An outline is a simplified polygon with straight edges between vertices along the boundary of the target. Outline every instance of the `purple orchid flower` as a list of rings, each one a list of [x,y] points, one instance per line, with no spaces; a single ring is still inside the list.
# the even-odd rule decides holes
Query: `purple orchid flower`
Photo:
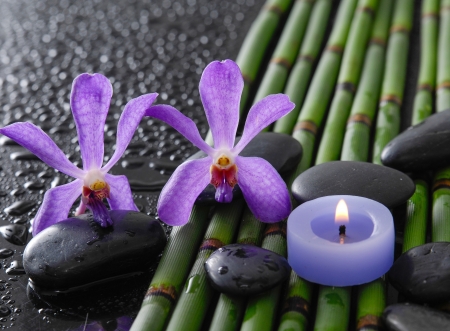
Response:
[[[199,90],[214,141],[214,149],[203,141],[194,122],[174,108],[167,105],[157,105],[149,108],[145,115],[160,119],[173,127],[209,156],[204,158],[185,162],[177,168],[161,192],[157,207],[160,219],[170,225],[182,225],[187,223],[194,202],[203,189],[210,183],[216,187],[215,199],[219,202],[232,202],[232,188],[238,183],[250,209],[259,220],[265,222],[277,222],[288,216],[291,210],[290,198],[286,185],[278,173],[266,160],[256,157],[242,157],[238,155],[248,143],[263,129],[293,109],[295,105],[290,101],[288,96],[282,94],[270,95],[255,104],[249,111],[242,136],[239,142],[234,147],[234,142],[238,124],[240,99],[244,84],[241,72],[237,64],[230,60],[212,62],[205,68],[200,81]]]
[[[84,213],[87,207],[92,211],[94,220],[104,227],[113,224],[107,210],[102,201],[105,197],[108,201],[111,209],[133,210],[138,211],[134,203],[127,177],[111,175],[107,173],[121,157],[133,136],[135,131],[145,112],[157,97],[156,93],[144,95],[128,102],[118,122],[116,148],[114,153],[107,164],[102,167],[104,154],[104,147],[103,140],[105,119],[108,112],[112,93],[112,87],[110,81],[101,74],[81,74],[74,80],[71,95],[71,106],[76,125],[83,163],[83,170],[78,168],[70,162],[62,151],[45,132],[33,124],[25,122],[18,122],[0,129],[0,133],[9,137],[36,155],[45,163],[59,171],[75,178],[75,180],[67,184],[50,189],[45,193],[43,202],[33,221],[33,236],[49,226],[67,218],[70,209],[77,198],[81,195],[81,202],[76,211],[76,215]]]

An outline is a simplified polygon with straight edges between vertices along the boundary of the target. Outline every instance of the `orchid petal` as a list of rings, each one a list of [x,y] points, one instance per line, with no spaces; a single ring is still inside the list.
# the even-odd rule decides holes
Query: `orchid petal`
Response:
[[[110,187],[110,195],[108,199],[109,204],[111,210],[130,210],[139,211],[134,202],[133,197],[129,183],[127,177],[123,175],[117,176],[105,174],[105,179]]]
[[[51,189],[46,192],[41,206],[36,215],[33,222],[33,236],[37,235],[41,231],[54,224],[68,218],[68,214],[74,202],[81,194],[83,182],[78,179],[74,181]]]
[[[49,166],[54,168],[63,173],[76,178],[82,178],[84,175],[84,171],[78,168],[68,160],[64,153],[61,150],[54,142],[43,130],[31,123],[27,122],[18,122],[0,129],[0,133],[10,138],[27,149],[38,157]]]
[[[270,164],[264,159],[256,157],[241,157],[237,156],[235,160],[238,170],[238,182],[249,208],[258,220],[264,222],[271,223],[280,221],[288,216],[291,211],[291,205],[288,191],[286,185],[280,176]]]
[[[180,165],[173,174],[163,189],[160,195],[157,208],[160,219],[166,224],[174,226],[184,225],[188,222],[191,211],[195,201],[198,196],[202,191],[210,182],[210,166],[213,160],[209,157],[200,159],[190,160]]]
[[[232,150],[232,153],[239,154],[248,143],[261,131],[272,123],[288,113],[295,107],[295,104],[290,101],[288,96],[283,94],[273,94],[275,95],[270,95],[264,98],[252,106],[247,116],[242,136],[240,140]]]
[[[202,75],[199,85],[199,91],[214,141],[214,145],[216,149],[225,148],[231,149],[234,145],[234,141],[239,119],[240,100],[244,84],[241,72],[237,64],[231,60],[227,60],[222,62],[215,61],[209,64],[205,69]]]
[[[117,132],[117,136],[115,152],[107,164],[102,168],[105,172],[109,171],[119,159],[120,159],[132,138],[146,110],[152,105],[158,94],[156,93],[150,93],[131,100],[127,103],[122,113],[118,123]]]
[[[104,148],[104,126],[112,95],[112,87],[110,82],[107,78],[100,74],[81,74],[73,81],[71,96],[71,106],[77,129],[79,143],[82,156],[84,170],[88,170],[94,168],[100,168],[103,162]]]
[[[205,143],[201,137],[199,132],[194,122],[189,118],[173,107],[168,105],[156,105],[151,107],[146,111],[145,115],[154,117],[165,122],[171,126],[175,129],[193,144],[208,155],[212,155],[214,151],[211,146]]]

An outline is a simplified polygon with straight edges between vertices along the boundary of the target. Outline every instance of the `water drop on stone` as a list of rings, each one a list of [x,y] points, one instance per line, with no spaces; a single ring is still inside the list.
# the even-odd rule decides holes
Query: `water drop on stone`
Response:
[[[222,275],[227,273],[228,271],[228,267],[226,266],[221,266],[223,267],[219,267],[218,270],[219,274],[223,274]]]

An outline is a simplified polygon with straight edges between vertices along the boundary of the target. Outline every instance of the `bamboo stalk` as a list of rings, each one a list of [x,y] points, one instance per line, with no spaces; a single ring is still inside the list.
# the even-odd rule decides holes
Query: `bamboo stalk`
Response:
[[[413,16],[414,1],[410,0],[396,1],[394,12],[393,20],[388,44],[382,89],[382,95],[376,123],[375,139],[372,157],[374,164],[381,164],[381,153],[386,144],[396,136],[400,129],[400,111],[405,83],[406,73],[407,58],[409,43],[409,33],[411,28]]]
[[[209,330],[214,331],[227,331],[236,330],[240,326],[245,309],[247,300],[242,297],[234,297],[222,293],[219,298],[210,326]],[[251,244],[257,246],[261,244],[265,224],[259,221],[251,212],[247,207],[243,214],[243,218],[239,230],[237,238],[237,243],[246,244]]]
[[[372,27],[373,20],[378,6],[378,0],[360,0],[358,3],[358,8],[353,19],[348,39],[347,46],[344,52],[338,82],[320,144],[315,164],[319,164],[339,159],[340,154],[345,131],[345,126],[353,101],[353,97],[358,85],[361,69]]]
[[[422,4],[421,15],[422,13],[421,26],[421,40],[419,78],[418,76],[417,92],[415,96],[412,118],[412,125],[415,125],[421,122],[432,113],[433,107],[433,93],[435,88],[436,72],[438,25],[439,0],[425,0]]]
[[[312,157],[314,151],[315,137],[324,117],[336,81],[343,52],[347,39],[348,33],[357,2],[356,0],[345,0],[340,3],[334,27],[326,47],[317,67],[309,88],[292,136],[300,142],[303,148],[303,154],[302,159],[292,177],[291,181],[311,165]]]
[[[438,47],[438,66],[439,70],[437,72],[437,93],[436,108],[438,112],[450,108],[450,56],[449,58],[450,50],[450,0],[441,0],[440,13],[440,21]]]
[[[264,331],[266,330],[271,331],[275,322],[278,304],[282,288],[282,283],[274,288],[258,295],[253,296],[249,298],[240,331],[248,331],[253,330]],[[285,257],[287,252],[286,233],[286,220],[276,223],[266,225],[265,235],[261,247],[272,251]]]
[[[387,41],[393,2],[390,0],[381,0],[379,5],[372,32],[370,43],[367,52],[361,77],[361,81],[356,94],[347,123],[341,154],[341,160],[362,161],[367,161],[369,153],[370,137],[373,119],[375,115],[380,94],[385,55],[385,45]]]
[[[217,205],[216,210],[207,228],[202,245],[201,245],[196,259],[185,284],[184,290],[181,294],[168,325],[166,330],[171,331],[177,331],[181,330],[188,331],[199,330],[201,327],[208,308],[214,295],[214,291],[206,279],[206,272],[204,268],[204,263],[211,253],[224,245],[231,244],[240,219],[244,203],[242,199],[233,201],[229,204],[221,204]]]
[[[362,285],[358,287],[358,304],[356,316],[357,320],[357,325],[356,330],[379,330],[383,329],[383,323],[381,317],[386,304],[386,287],[383,279],[379,279],[370,283]]]
[[[159,264],[150,285],[139,312],[131,328],[132,331],[138,331],[147,330],[158,331],[163,330],[165,324],[180,293],[181,287],[187,277],[188,272],[195,256],[195,252],[206,229],[207,219],[209,208],[208,206],[195,205],[191,213],[189,221],[186,225],[173,228]]]
[[[267,69],[260,84],[253,103],[255,103],[268,95],[282,92],[291,67],[299,51],[308,22],[313,5],[313,1],[297,0],[294,5],[290,13],[279,41],[273,54]]]
[[[350,305],[349,305],[351,294],[351,287],[336,287],[320,286],[319,290],[318,299],[316,318],[314,326],[314,331],[347,331],[350,311]]]
[[[291,134],[298,116],[306,93],[313,69],[313,66],[321,48],[332,6],[332,1],[328,0],[317,0],[312,11],[311,16],[301,48],[299,55],[293,67],[288,79],[284,93],[288,95],[290,99],[296,106],[291,112],[276,122],[272,131],[287,134]]]

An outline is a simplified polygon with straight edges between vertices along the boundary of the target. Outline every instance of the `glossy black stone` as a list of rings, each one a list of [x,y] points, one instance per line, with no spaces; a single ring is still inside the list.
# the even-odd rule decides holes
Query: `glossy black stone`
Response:
[[[383,313],[383,317],[386,327],[391,331],[444,331],[450,329],[450,314],[438,310],[423,306],[414,304],[395,304],[387,307]]]
[[[285,174],[297,166],[300,161],[302,154],[302,147],[298,141],[288,135],[270,132],[261,132],[247,145],[239,155],[246,157],[260,157],[268,161],[281,175]],[[215,189],[213,185],[209,184],[201,194],[197,198],[196,203],[204,203],[206,204],[215,203]],[[243,194],[237,184],[233,189],[233,198],[238,198]],[[206,156],[205,152],[200,151],[190,157],[189,160],[202,158]],[[240,137],[236,139],[236,144],[240,139]]]
[[[382,163],[387,166],[406,172],[414,172],[438,169],[450,165],[450,132],[449,128],[450,118],[450,109],[435,114],[427,118],[421,123],[409,128],[399,135],[386,145],[382,153],[381,158]]]
[[[414,182],[406,175],[394,169],[370,163],[350,161],[334,161],[318,165],[311,168],[299,175],[294,181],[291,187],[292,193],[295,199],[300,203],[315,199],[320,197],[334,195],[352,195],[365,197],[380,202],[389,208],[397,206],[405,202],[411,197],[415,190]]]
[[[437,303],[450,301],[450,243],[446,242],[437,242],[435,243],[430,243],[413,248],[402,254],[394,263],[388,274],[390,283],[409,300],[422,303]]]
[[[47,228],[34,237],[26,247],[23,258],[25,270],[32,281],[37,285],[50,288],[69,288],[125,274],[147,270],[157,259],[165,245],[166,239],[165,233],[161,225],[157,220],[138,212],[114,210],[109,213],[114,223],[112,227],[102,228],[92,220],[92,216],[87,214],[65,220]]]
[[[205,267],[209,279],[213,287],[218,291],[232,295],[241,295],[239,296],[254,295],[263,292],[279,284],[289,276],[291,269],[286,259],[280,255],[265,249],[251,245],[241,244],[232,244],[221,247],[217,250],[206,260]]]

